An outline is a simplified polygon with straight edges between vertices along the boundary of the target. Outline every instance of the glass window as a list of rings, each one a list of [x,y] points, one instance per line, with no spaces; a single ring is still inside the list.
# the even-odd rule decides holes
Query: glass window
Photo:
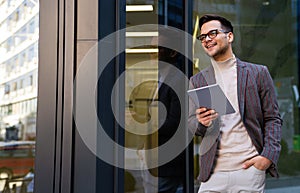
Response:
[[[26,52],[22,52],[20,58],[20,67],[23,67],[25,62],[26,62]]]
[[[12,85],[12,91],[16,91],[17,89],[17,82],[13,82]]]
[[[297,9],[297,1],[291,0],[286,1],[282,0],[278,1],[271,0],[267,1],[249,1],[245,0],[237,1],[231,1],[215,0],[211,1],[205,0],[194,0],[193,24],[197,26],[198,19],[204,14],[209,13],[222,15],[229,19],[233,24],[235,37],[234,46],[233,45],[235,56],[243,60],[265,65],[268,67],[275,85],[281,115],[283,120],[282,135],[282,142],[281,140],[282,150],[278,165],[280,175],[285,179],[295,180],[295,177],[300,175],[300,152],[299,121],[299,95],[298,91],[299,85],[299,66],[298,37],[299,25],[297,19],[299,13]],[[209,65],[210,61],[203,52],[200,41],[195,41],[194,47],[195,51],[194,58],[194,74]],[[267,188],[278,186],[278,182],[282,186],[289,186],[284,180],[267,177]],[[195,172],[198,172],[198,161],[195,161]],[[199,29],[195,27],[194,32],[199,35]],[[199,139],[194,141],[199,143]],[[195,183],[198,183],[195,177]]]
[[[28,62],[32,62],[33,58],[35,57],[34,46],[31,46],[28,51]]]
[[[29,78],[29,85],[32,86],[33,84],[33,75],[30,75]]]
[[[11,51],[14,45],[13,46],[13,41],[11,36],[10,38],[8,38],[6,46],[8,47],[6,47],[7,51],[7,52]]]
[[[8,94],[10,93],[10,83],[6,83],[8,84],[5,84],[5,92],[3,93]]]
[[[31,22],[29,24],[29,33],[34,33],[35,29],[36,31],[35,27],[36,29],[35,22],[35,18],[33,18]]]
[[[24,86],[24,79],[21,79],[20,82],[20,87],[18,88],[22,89]]]

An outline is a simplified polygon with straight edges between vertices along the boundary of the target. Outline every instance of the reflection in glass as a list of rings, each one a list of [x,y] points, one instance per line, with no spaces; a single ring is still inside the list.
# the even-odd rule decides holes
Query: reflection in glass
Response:
[[[145,166],[145,155],[142,150],[144,149],[144,144],[148,132],[151,133],[154,128],[157,121],[157,107],[152,108],[150,113],[150,106],[157,89],[158,71],[157,60],[151,60],[151,55],[157,53],[157,46],[150,46],[152,38],[158,35],[158,31],[155,27],[151,29],[139,28],[138,27],[133,29],[133,31],[127,29],[126,34],[126,82],[125,98],[127,105],[125,112],[125,124],[126,129],[125,138],[125,146],[128,148],[136,149],[136,153],[132,155],[125,154],[125,165],[130,165],[130,168],[135,168],[138,170],[129,170],[125,171],[125,192],[135,191],[140,192],[144,192],[144,185],[148,184],[157,189],[157,181],[155,178],[151,179],[147,179],[152,183],[146,183],[144,173],[139,170]],[[155,1],[147,1],[139,2],[139,5],[150,6],[156,9],[151,11],[142,9],[144,7],[136,7],[134,1],[127,1],[127,9],[126,19],[127,27],[130,27],[147,23],[157,24],[156,5]],[[145,45],[141,46],[136,47],[136,45]]]
[[[183,66],[183,61],[181,61],[178,53],[171,49],[160,47],[159,44],[166,40],[180,43],[180,38],[177,38],[171,34],[165,34],[159,29],[158,25],[172,26],[181,29],[183,24],[182,13],[183,6],[181,1],[174,0],[170,1],[144,0],[141,1],[127,0],[126,15],[127,30],[126,35],[126,84],[125,95],[126,105],[125,122],[125,147],[137,150],[131,155],[125,153],[125,165],[135,170],[125,170],[125,192],[136,192],[147,193],[158,192],[164,183],[168,188],[168,192],[182,191],[185,180],[185,158],[183,153],[168,163],[158,167],[151,167],[158,165],[163,154],[157,148],[166,143],[174,134],[179,126],[179,122],[182,120],[179,97],[171,87],[177,87],[178,89],[185,86],[182,80],[176,80],[176,72],[182,70]],[[184,136],[182,136],[182,144],[184,141]],[[164,42],[170,45],[173,43]],[[144,7],[148,7],[147,11]]]

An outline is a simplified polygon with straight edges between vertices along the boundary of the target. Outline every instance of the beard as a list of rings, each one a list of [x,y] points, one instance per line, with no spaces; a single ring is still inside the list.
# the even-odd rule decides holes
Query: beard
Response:
[[[229,45],[226,45],[220,48],[214,52],[210,53],[207,51],[206,50],[206,54],[210,57],[214,58],[214,59],[219,57],[225,55],[229,48]]]

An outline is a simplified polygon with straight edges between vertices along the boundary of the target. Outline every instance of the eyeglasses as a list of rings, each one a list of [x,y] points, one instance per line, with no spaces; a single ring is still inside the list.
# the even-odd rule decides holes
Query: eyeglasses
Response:
[[[211,39],[214,39],[218,34],[222,32],[225,33],[229,33],[229,31],[219,30],[220,29],[215,29],[210,31],[206,34],[201,34],[196,38],[199,40],[202,42],[203,42],[205,41],[207,36]]]

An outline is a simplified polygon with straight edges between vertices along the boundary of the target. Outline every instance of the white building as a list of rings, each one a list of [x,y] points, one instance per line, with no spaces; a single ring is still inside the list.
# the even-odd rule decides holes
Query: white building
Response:
[[[8,129],[17,129],[18,133],[18,139],[35,139],[36,125],[37,93],[38,59],[38,42],[39,20],[39,4],[38,0],[0,0],[0,140],[4,140]]]

